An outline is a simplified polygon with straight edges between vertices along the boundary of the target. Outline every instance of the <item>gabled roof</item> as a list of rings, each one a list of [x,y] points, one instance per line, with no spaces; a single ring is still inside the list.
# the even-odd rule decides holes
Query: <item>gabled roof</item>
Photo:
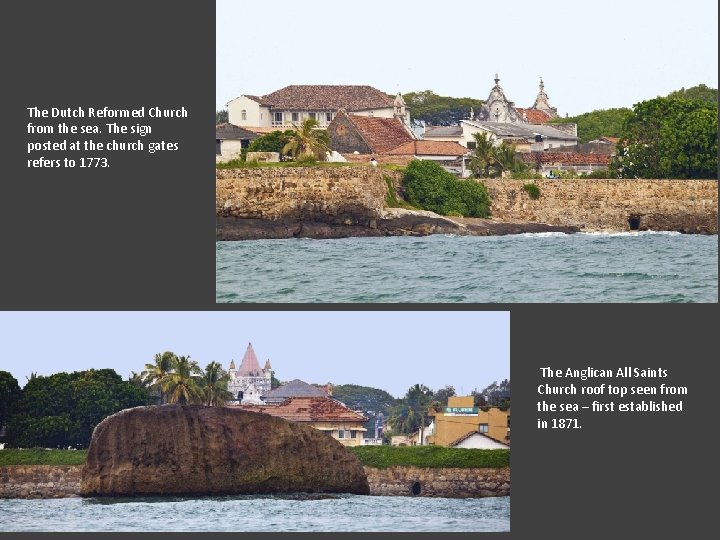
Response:
[[[262,376],[262,371],[259,364],[251,343],[250,342],[240,365],[239,371],[238,375],[242,377],[253,376]]]
[[[458,157],[467,153],[469,149],[453,141],[443,141],[415,140],[403,144],[387,152],[390,155],[433,155]]]
[[[252,407],[240,406],[245,410],[260,412],[279,417],[295,422],[353,422],[362,423],[367,420],[364,416],[349,409],[339,402],[329,397],[294,397],[274,406]]]
[[[253,139],[258,138],[258,135],[241,127],[228,123],[225,123],[216,125],[216,139],[229,140]]]
[[[303,110],[334,111],[342,108],[349,111],[358,111],[393,107],[393,99],[383,92],[370,86],[364,85],[290,85],[258,99],[254,96],[245,96],[257,100],[263,105],[279,110]]]
[[[509,446],[508,442],[501,441],[492,437],[486,434],[475,431],[470,431],[457,439],[449,443],[447,447],[454,447],[466,440],[474,436],[484,437],[496,443],[503,444],[501,445]]]
[[[371,117],[348,114],[348,118],[375,153],[384,153],[403,144],[414,140],[413,136],[407,130],[399,119],[393,118],[387,118]]]
[[[280,400],[295,397],[327,397],[327,394],[320,389],[316,387],[298,379],[295,379],[276,388],[267,393],[266,400]]]
[[[516,108],[517,112],[530,124],[544,124],[548,122],[552,117],[551,115],[544,111],[538,109],[530,108]]]

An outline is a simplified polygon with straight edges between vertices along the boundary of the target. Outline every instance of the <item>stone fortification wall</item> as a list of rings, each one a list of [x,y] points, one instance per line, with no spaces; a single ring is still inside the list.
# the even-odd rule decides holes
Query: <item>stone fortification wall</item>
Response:
[[[396,467],[385,469],[364,467],[367,477],[371,495],[404,496],[453,497],[459,498],[497,496],[505,496],[510,494],[510,468],[483,468],[479,469]],[[0,467],[0,498],[57,498],[78,496],[83,466],[53,466],[36,465],[32,466],[10,466]]]
[[[69,466],[35,465],[31,466],[13,465],[0,467],[0,499],[11,498],[57,498],[77,496],[79,492],[83,465]]]
[[[718,184],[716,180],[631,180],[563,179],[534,181],[540,189],[540,198],[532,200],[522,187],[526,180],[484,180],[492,200],[491,213],[493,218],[503,220],[533,221],[558,225],[578,225],[583,230],[609,230],[613,231],[644,230],[667,230],[691,233],[717,233]]]
[[[283,219],[298,220],[308,219],[325,221],[329,223],[360,224],[366,225],[369,220],[378,218],[381,214],[387,191],[387,185],[383,178],[383,171],[370,167],[349,167],[270,167],[218,170],[216,185],[216,213],[218,217],[275,220]]]
[[[370,488],[371,495],[444,497],[462,498],[479,497],[510,496],[510,468],[480,468],[476,469],[460,468],[429,468],[407,467],[393,467],[385,469],[378,469],[365,466],[365,470]]]

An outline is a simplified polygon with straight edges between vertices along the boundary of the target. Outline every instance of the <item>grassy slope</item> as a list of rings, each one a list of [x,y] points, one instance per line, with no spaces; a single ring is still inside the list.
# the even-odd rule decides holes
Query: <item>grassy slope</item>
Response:
[[[0,466],[13,465],[81,465],[85,463],[87,452],[86,450],[61,450],[35,448],[31,449],[8,449],[0,450]]]
[[[395,466],[479,468],[488,467],[496,468],[509,466],[510,450],[488,450],[476,449],[448,448],[433,446],[413,447],[386,446],[366,446],[350,448],[364,465],[379,468],[385,468]]]

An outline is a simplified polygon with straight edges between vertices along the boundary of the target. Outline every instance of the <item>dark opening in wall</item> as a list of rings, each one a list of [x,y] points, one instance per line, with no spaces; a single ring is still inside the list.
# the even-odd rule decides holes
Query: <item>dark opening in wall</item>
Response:
[[[639,230],[640,224],[640,217],[638,216],[630,216],[628,220],[629,229],[632,230]]]
[[[421,485],[419,481],[415,481],[412,485],[410,490],[411,494],[416,496],[420,494],[421,492]]]

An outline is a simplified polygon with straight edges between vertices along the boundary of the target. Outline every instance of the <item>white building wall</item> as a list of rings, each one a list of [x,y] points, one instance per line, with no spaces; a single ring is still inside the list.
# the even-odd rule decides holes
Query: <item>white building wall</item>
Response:
[[[228,102],[228,123],[243,127],[268,127],[271,125],[267,107],[263,107],[255,101],[242,95]],[[245,119],[243,119],[242,111],[245,111]]]
[[[228,161],[235,158],[240,156],[241,151],[241,140],[221,140],[220,147],[221,154],[219,155],[216,154],[216,162],[221,162]]]
[[[454,447],[457,448],[464,448],[487,449],[505,449],[509,448],[508,446],[483,436],[476,434],[466,439]]]

